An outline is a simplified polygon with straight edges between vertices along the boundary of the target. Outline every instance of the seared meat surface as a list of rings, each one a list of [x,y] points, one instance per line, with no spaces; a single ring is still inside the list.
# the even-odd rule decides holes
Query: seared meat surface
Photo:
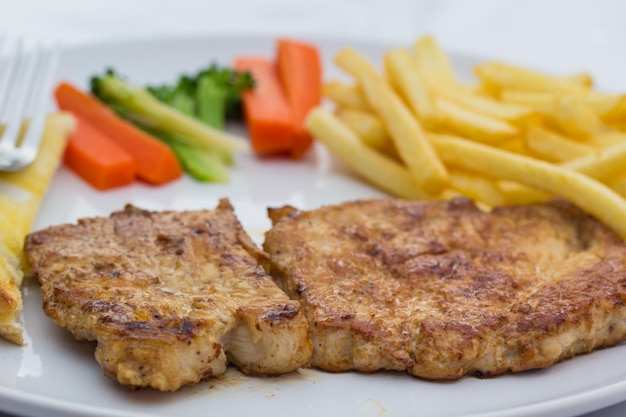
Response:
[[[264,248],[271,258],[271,273],[280,286],[294,299],[300,300],[312,331],[313,353],[312,365],[331,371],[359,370],[374,371],[382,369],[404,371],[428,379],[456,379],[468,374],[487,376],[546,367],[574,355],[617,344],[626,338],[626,247],[613,232],[571,205],[558,201],[535,205],[497,208],[490,213],[481,212],[471,201],[464,199],[429,203],[382,199],[349,202],[308,211],[285,207],[268,210],[274,226],[266,235]]]
[[[263,270],[268,260],[267,254],[257,248],[237,220],[229,202],[223,199],[215,210],[150,212],[129,206],[107,218],[82,219],[76,224],[60,225],[30,234],[25,241],[25,251],[41,284],[44,311],[59,325],[71,331],[77,339],[97,341],[96,358],[107,375],[130,387],[150,387],[169,392],[225,372],[229,360],[247,374],[278,374],[291,372],[308,364],[311,354],[308,326],[297,301],[290,300]]]

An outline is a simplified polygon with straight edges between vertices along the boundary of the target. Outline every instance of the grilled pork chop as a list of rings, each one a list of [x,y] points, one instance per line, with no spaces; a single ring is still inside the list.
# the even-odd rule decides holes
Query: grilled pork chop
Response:
[[[71,331],[78,340],[97,340],[96,357],[106,375],[132,387],[152,387],[159,390],[170,391],[225,372],[229,360],[247,374],[278,374],[290,372],[308,364],[311,354],[308,326],[297,301],[290,300],[273,282],[261,266],[267,262],[267,255],[256,247],[237,220],[229,202],[223,199],[215,210],[176,212],[149,212],[129,206],[107,218],[81,219],[77,224],[60,225],[30,234],[25,241],[25,251],[41,284],[44,311],[59,325]]]
[[[492,376],[506,372],[548,367],[556,362],[593,349],[614,345],[626,338],[626,247],[613,232],[571,205],[557,201],[538,205],[498,208],[489,213],[481,212],[471,201],[464,199],[429,203],[384,199],[351,202],[310,211],[299,211],[290,207],[268,210],[275,226],[265,234],[264,250],[270,254],[272,276],[291,297],[299,300],[312,329],[313,354],[312,365],[331,371],[405,370],[414,375],[429,379],[456,379],[468,374]]]

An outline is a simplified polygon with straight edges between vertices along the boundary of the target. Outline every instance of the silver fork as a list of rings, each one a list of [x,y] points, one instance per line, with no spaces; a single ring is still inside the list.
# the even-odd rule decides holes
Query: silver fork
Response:
[[[5,37],[0,37],[0,86],[0,171],[17,171],[23,169],[34,161],[37,155],[44,128],[49,97],[58,59],[58,47],[46,48],[39,44],[28,50],[23,38],[12,42]]]

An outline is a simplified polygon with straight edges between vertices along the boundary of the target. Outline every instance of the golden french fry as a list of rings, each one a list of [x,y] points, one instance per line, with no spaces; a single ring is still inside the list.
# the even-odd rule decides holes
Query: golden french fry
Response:
[[[575,81],[565,78],[556,76],[552,76],[533,70],[501,62],[486,62],[474,68],[475,75],[484,83],[488,85],[494,86],[499,89],[514,89],[528,91],[567,92],[576,92],[583,91],[586,89]]]
[[[353,170],[368,181],[383,190],[393,195],[406,198],[421,200],[430,198],[428,194],[419,187],[413,177],[403,165],[363,144],[354,132],[338,118],[328,110],[318,107],[309,112],[305,124],[307,131],[313,136],[325,144],[329,150]]]
[[[614,115],[626,115],[626,96],[602,93],[590,90],[581,92],[561,93],[538,91],[528,91],[509,89],[499,91],[499,96],[502,101],[509,103],[528,106],[544,114],[549,114],[553,112],[558,99],[564,94],[570,94],[580,98],[599,118],[611,120]]]
[[[623,124],[626,119],[626,94],[616,96],[619,98],[619,99],[617,104],[606,113],[602,115],[603,119],[607,121],[608,123],[617,122],[618,126],[621,122]]]
[[[476,84],[470,84],[466,85],[466,84],[461,85],[461,87],[466,93],[496,99],[498,100],[499,90],[490,90],[487,86],[482,83],[478,83]]]
[[[538,125],[529,125],[526,131],[526,145],[530,150],[544,159],[553,162],[562,162],[592,154],[596,149],[592,146],[587,144],[574,141],[542,126]]]
[[[591,136],[587,139],[586,143],[598,148],[606,148],[614,146],[626,142],[626,133],[619,131],[610,131]]]
[[[397,48],[386,53],[384,59],[385,67],[391,83],[405,100],[409,106],[426,127],[431,127],[436,125],[439,119],[436,105],[414,59],[406,49]]]
[[[417,41],[413,46],[413,51],[420,69],[427,82],[431,83],[455,86],[459,84],[448,55],[443,50],[431,36],[424,36]]]
[[[607,183],[608,186],[623,197],[626,197],[626,173],[623,173],[623,174]]]
[[[542,114],[549,114],[553,111],[557,97],[555,93],[540,91],[527,91],[508,88],[500,90],[499,97],[502,102],[529,107]]]
[[[448,57],[431,37],[424,37],[413,45],[413,55],[406,49],[393,49],[384,54],[385,79],[363,56],[352,50],[343,50],[336,57],[337,64],[353,76],[358,83],[354,86],[331,82],[325,86],[325,95],[340,105],[336,116],[311,112],[311,129],[336,154],[363,177],[391,194],[431,199],[461,194],[480,202],[482,207],[539,202],[558,196],[564,197],[615,229],[626,240],[626,201],[617,194],[626,195],[626,171],[622,167],[626,157],[626,94],[612,94],[593,90],[593,80],[589,73],[554,75],[500,62],[487,62],[476,67],[477,85],[459,84]],[[402,163],[384,155],[385,128]],[[423,125],[439,133],[424,133]]]
[[[612,120],[608,120],[607,123],[611,128],[623,133],[626,133],[626,115],[621,119]]]
[[[399,97],[370,63],[357,51],[350,49],[343,49],[336,57],[336,63],[358,80],[368,102],[387,127],[398,153],[419,186],[433,195],[440,193],[448,183],[448,177],[447,172],[439,157],[425,137],[422,127]]]
[[[591,136],[605,132],[609,129],[591,109],[580,96],[574,95],[565,95],[556,99],[555,106],[552,113],[548,115],[551,121],[555,123],[558,127],[570,135],[583,140]]]
[[[587,72],[581,72],[565,75],[556,76],[557,78],[567,80],[567,81],[581,86],[582,87],[589,88],[593,87],[594,82],[592,75]]]
[[[323,95],[340,106],[342,107],[351,108],[364,111],[372,111],[363,94],[358,86],[348,85],[338,81],[331,81],[323,85]]]
[[[495,85],[491,84],[489,84],[481,80],[479,80],[480,90],[479,88],[480,93],[486,96],[495,98],[496,99],[500,99],[500,97],[502,89]]]
[[[460,89],[456,88],[434,87],[439,95],[462,106],[474,111],[496,119],[500,119],[515,124],[519,124],[527,120],[535,112],[531,107],[513,103],[502,102],[487,96],[483,96]]]
[[[561,167],[578,172],[587,176],[600,180],[604,180],[612,178],[625,171],[624,161],[626,160],[626,141],[610,147],[598,150],[592,153],[573,160],[562,163]]]
[[[502,194],[509,204],[526,204],[542,202],[554,197],[550,194],[532,187],[508,180],[500,180],[497,184]]]
[[[518,182],[565,198],[597,218],[615,230],[622,238],[626,240],[626,200],[603,184],[582,174],[549,163],[510,153],[468,140],[447,135],[428,134],[428,138],[432,143],[446,163],[487,175],[492,175],[499,178]]]
[[[531,107],[545,116],[557,127],[569,135],[580,140],[584,140],[593,135],[596,135],[607,131],[608,127],[588,103],[585,95],[574,93],[556,94],[548,92],[532,92],[517,90],[503,90],[500,94],[501,99],[505,102],[510,103],[514,103]]]
[[[439,109],[443,125],[456,133],[484,143],[496,144],[519,135],[519,131],[516,127],[505,121],[501,120],[470,110],[440,96],[435,96],[435,101]]]
[[[480,201],[489,206],[498,206],[506,204],[506,200],[503,194],[496,184],[493,179],[475,173],[457,169],[449,169],[450,181],[450,187],[458,191],[463,195],[472,199]]]
[[[342,121],[356,133],[365,144],[373,148],[391,155],[396,154],[392,141],[386,128],[380,119],[376,116],[370,113],[350,108],[339,108],[336,112],[338,118]]]
[[[615,117],[620,117],[626,114],[626,95],[609,94],[595,91],[590,91],[582,95],[586,103],[600,118],[609,120]]]
[[[528,156],[535,156],[526,145],[525,140],[521,137],[515,137],[515,138],[504,141],[498,144],[498,148],[510,152],[517,154]]]

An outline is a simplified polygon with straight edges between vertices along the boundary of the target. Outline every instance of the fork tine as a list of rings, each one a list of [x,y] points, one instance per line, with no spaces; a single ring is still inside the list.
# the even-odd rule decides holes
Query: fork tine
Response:
[[[35,155],[39,147],[45,124],[47,113],[46,109],[49,99],[47,92],[51,90],[58,61],[59,50],[58,45],[55,45],[41,55],[32,84],[32,90],[30,96],[29,105],[25,115],[29,121],[28,128],[20,146],[23,149],[31,148]]]
[[[0,143],[0,150],[14,147],[17,142],[24,118],[25,108],[26,103],[31,85],[30,84],[37,62],[38,56],[37,50],[29,56],[22,47],[18,50],[17,65],[10,80],[9,90],[4,104],[6,111],[6,119],[0,122],[5,124],[5,129],[2,140]]]
[[[19,66],[19,59],[22,54],[21,52],[23,48],[23,40],[20,39],[13,47],[13,48],[9,45],[7,60],[1,75],[0,82],[0,125],[6,122],[5,117],[10,99],[8,94],[11,86],[11,81],[14,77],[17,71],[17,67]],[[5,42],[5,37],[3,37],[3,45]]]
[[[8,70],[0,75],[0,109],[0,124],[5,126],[0,132],[0,170],[11,171],[19,170],[33,162],[38,152],[41,139],[45,125],[47,106],[56,68],[58,49],[57,45],[45,52],[39,43],[30,52],[26,54],[22,38],[15,47],[11,48],[7,64]]]

